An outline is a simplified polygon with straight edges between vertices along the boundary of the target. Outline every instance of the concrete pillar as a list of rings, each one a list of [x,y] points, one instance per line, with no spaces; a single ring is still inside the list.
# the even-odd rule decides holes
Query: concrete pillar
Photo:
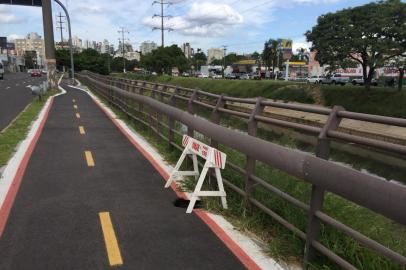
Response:
[[[52,11],[52,5],[51,0],[42,0],[43,25],[44,29],[45,54],[45,64],[48,70],[48,84],[49,88],[57,88],[56,69],[55,49],[54,38],[53,28]]]

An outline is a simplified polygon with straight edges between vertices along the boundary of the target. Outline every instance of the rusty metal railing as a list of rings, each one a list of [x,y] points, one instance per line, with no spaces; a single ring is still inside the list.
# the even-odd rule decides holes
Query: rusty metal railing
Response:
[[[398,263],[402,266],[406,266],[406,257],[388,248],[322,212],[322,207],[326,191],[333,193],[406,226],[406,186],[383,180],[378,177],[360,172],[328,161],[331,139],[338,139],[378,148],[387,151],[392,151],[399,154],[406,154],[406,146],[357,136],[338,131],[342,119],[347,118],[406,127],[406,120],[402,119],[349,112],[340,107],[329,108],[317,108],[303,105],[279,103],[261,98],[253,99],[242,99],[176,87],[170,90],[171,86],[98,75],[86,72],[77,76],[101,96],[135,120],[147,126],[156,134],[157,138],[167,141],[170,148],[181,149],[174,141],[175,134],[183,135],[175,129],[175,121],[187,125],[187,133],[192,136],[195,130],[211,139],[211,145],[215,146],[221,144],[238,151],[246,156],[246,167],[242,168],[230,162],[226,164],[233,170],[245,176],[245,190],[241,189],[228,180],[224,179],[225,186],[246,198],[247,208],[254,207],[260,209],[305,241],[304,263],[306,265],[314,259],[316,252],[321,253],[345,269],[356,269],[353,265],[333,252],[318,241],[321,222],[351,237],[366,247]],[[256,137],[259,122],[293,128],[319,136],[315,156],[302,152],[283,147]],[[255,175],[255,165],[257,160],[305,181],[313,186],[309,206]],[[308,213],[309,220],[306,232],[302,231],[252,196],[252,189],[254,185],[259,185]],[[322,127],[317,127],[270,118],[262,115],[265,105],[327,115],[327,120]],[[248,126],[248,134],[220,126],[220,113],[237,116],[247,120]],[[227,102],[237,102],[254,105],[250,113],[228,109]],[[196,105],[211,109],[210,121],[194,116],[197,109]],[[186,111],[176,108],[179,100],[187,103]],[[169,135],[165,136],[162,131],[162,127],[169,129]],[[168,124],[161,120],[163,116],[168,117]]]

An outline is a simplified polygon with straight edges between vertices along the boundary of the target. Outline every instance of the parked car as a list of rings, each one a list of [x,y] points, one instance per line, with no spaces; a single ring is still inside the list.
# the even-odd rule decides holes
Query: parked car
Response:
[[[0,61],[0,79],[3,80],[4,78],[4,67],[2,63]]]
[[[41,72],[41,73],[45,75],[49,72],[45,69],[42,69]]]
[[[349,77],[345,77],[340,74],[335,74],[328,76],[320,81],[322,82],[320,83],[325,84],[337,84],[344,85],[349,82]]]
[[[317,84],[321,83],[321,81],[326,77],[322,76],[310,76],[312,77],[308,77],[306,80],[307,83],[310,84]]]
[[[249,74],[242,74],[241,76],[240,74],[240,79],[243,80],[250,80],[251,78]]]
[[[190,77],[190,74],[188,72],[184,72],[180,75],[183,77]]]
[[[234,73],[230,73],[225,75],[225,79],[237,79],[237,77]]]
[[[222,75],[218,74],[210,74],[210,78],[215,79],[221,79],[222,77]]]
[[[42,75],[40,70],[32,70],[31,73],[31,77],[41,77]]]
[[[362,77],[360,78],[356,78],[351,80],[351,83],[354,85],[364,85],[364,78]],[[377,86],[378,84],[377,80],[376,79],[372,79],[370,84],[374,86]]]
[[[209,78],[209,75],[207,74],[200,73],[199,75],[198,73],[198,78]]]

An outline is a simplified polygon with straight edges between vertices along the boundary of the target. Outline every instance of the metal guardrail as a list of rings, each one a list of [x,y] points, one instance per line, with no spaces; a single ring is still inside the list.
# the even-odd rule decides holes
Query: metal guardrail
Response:
[[[345,269],[356,269],[355,267],[326,247],[317,240],[322,222],[346,234],[365,246],[406,267],[406,257],[386,247],[322,212],[323,199],[326,191],[333,193],[361,206],[369,209],[405,226],[406,224],[406,186],[382,180],[378,177],[360,172],[328,161],[331,138],[335,138],[375,147],[384,150],[404,154],[406,150],[404,146],[342,133],[337,130],[342,118],[347,118],[406,127],[406,120],[402,119],[349,112],[340,107],[329,108],[318,108],[302,105],[279,103],[262,99],[243,99],[177,87],[173,92],[167,91],[168,86],[99,75],[86,72],[78,75],[80,79],[112,104],[120,109],[133,119],[151,128],[159,138],[167,141],[170,148],[181,148],[174,142],[175,134],[181,135],[175,128],[175,120],[187,126],[189,135],[193,135],[195,130],[211,139],[211,145],[222,144],[246,155],[246,168],[241,168],[229,162],[227,164],[231,169],[245,176],[245,189],[243,190],[224,178],[224,182],[227,187],[244,197],[249,207],[254,206],[267,214],[305,241],[305,251],[304,260],[305,266],[314,259],[316,251],[324,255]],[[318,143],[315,156],[280,146],[256,137],[258,125],[261,121],[267,123],[295,128],[310,133],[318,134]],[[257,160],[301,179],[313,186],[309,206],[255,175],[255,166]],[[305,233],[253,197],[252,193],[254,185],[259,185],[308,213],[309,222]],[[270,106],[328,115],[328,119],[322,129],[270,118],[261,115],[265,106]],[[248,123],[248,134],[243,133],[220,126],[220,112],[245,118]],[[226,101],[242,102],[256,106],[250,114],[227,109]],[[196,104],[212,110],[210,121],[194,116]],[[177,100],[187,101],[187,112],[176,107]],[[162,127],[169,129],[169,135],[165,136],[162,131]],[[168,124],[161,120],[164,115],[168,118]],[[187,97],[182,91],[192,93]],[[204,100],[198,97],[204,94]]]

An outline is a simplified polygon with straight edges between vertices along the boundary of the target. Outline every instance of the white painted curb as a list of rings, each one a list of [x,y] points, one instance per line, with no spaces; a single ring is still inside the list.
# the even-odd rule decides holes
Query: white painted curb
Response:
[[[222,228],[227,235],[262,269],[276,270],[293,269],[290,267],[283,267],[273,259],[266,255],[266,254],[259,245],[248,236],[237,230],[231,223],[226,220],[223,216],[206,212],[209,216],[218,226]],[[153,157],[168,174],[174,170],[172,166],[165,162],[156,149],[140,135],[122,120],[118,118],[115,114],[109,107],[105,106],[101,100],[85,87],[81,86],[80,82],[78,82],[78,86],[68,86],[75,89],[83,91],[88,94],[91,98],[108,112],[127,133],[133,139]],[[185,193],[188,197],[191,195]]]
[[[36,120],[32,123],[29,131],[27,136],[19,145],[16,151],[5,167],[3,173],[0,178],[0,209],[1,209],[8,192],[11,186],[16,175],[18,169],[23,158],[35,136],[46,113],[50,106],[52,98],[65,94],[67,92],[59,86],[63,76],[62,75],[58,82],[58,87],[61,91],[61,93],[56,94],[49,98],[46,103],[41,110]]]

